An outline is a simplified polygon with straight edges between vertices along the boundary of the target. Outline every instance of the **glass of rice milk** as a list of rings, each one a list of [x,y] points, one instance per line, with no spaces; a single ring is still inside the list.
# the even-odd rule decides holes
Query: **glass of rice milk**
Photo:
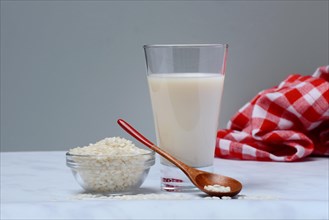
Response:
[[[175,45],[144,45],[147,69],[147,77],[152,105],[157,141],[157,145],[178,159],[190,166],[208,171],[212,171],[216,138],[219,120],[220,107],[223,88],[228,45],[224,44],[179,44]],[[179,192],[180,191],[193,191],[197,189],[181,171],[165,159],[161,158],[161,189],[165,191]]]

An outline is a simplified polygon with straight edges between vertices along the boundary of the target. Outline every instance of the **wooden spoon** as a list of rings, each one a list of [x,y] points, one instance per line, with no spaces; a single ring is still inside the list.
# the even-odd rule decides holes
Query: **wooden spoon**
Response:
[[[220,196],[218,197],[227,196],[232,197],[236,195],[240,192],[242,188],[242,184],[238,181],[232,178],[225,176],[208,172],[203,171],[190,167],[184,163],[177,159],[172,156],[160,148],[155,145],[149,140],[146,138],[130,125],[120,118],[117,122],[125,131],[134,137],[139,141],[162,156],[175,165],[185,173],[194,185],[207,194],[211,196]],[[228,186],[231,188],[230,192],[220,192],[210,191],[203,188],[208,185],[215,185]]]

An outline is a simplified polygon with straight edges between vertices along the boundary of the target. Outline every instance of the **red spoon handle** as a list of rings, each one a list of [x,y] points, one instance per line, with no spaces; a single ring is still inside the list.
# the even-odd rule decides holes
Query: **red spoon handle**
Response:
[[[123,120],[122,119],[118,119],[117,123],[127,132],[141,142],[152,149],[153,149],[154,144],[149,140],[141,134],[129,124]]]
[[[160,148],[155,145],[149,140],[141,134],[129,124],[123,120],[122,119],[118,119],[117,123],[128,133],[147,146],[151,149],[155,151],[168,160],[174,164],[178,167],[184,172],[188,175],[186,172],[189,168],[187,165],[180,161],[175,158]]]

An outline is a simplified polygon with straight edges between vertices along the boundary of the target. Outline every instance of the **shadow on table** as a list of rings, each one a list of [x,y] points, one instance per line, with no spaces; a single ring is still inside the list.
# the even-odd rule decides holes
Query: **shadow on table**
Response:
[[[303,158],[297,161],[294,162],[311,162],[315,161],[320,158],[329,158],[328,156],[312,156],[304,158]]]
[[[151,188],[144,188],[142,187],[134,191],[127,193],[117,193],[112,195],[128,195],[145,194],[158,193],[159,190],[158,190]],[[111,194],[103,193],[105,194],[101,193],[89,192],[90,191],[79,190],[74,193],[74,195],[78,195],[85,194],[85,195],[89,194],[98,195],[103,195],[108,196]]]

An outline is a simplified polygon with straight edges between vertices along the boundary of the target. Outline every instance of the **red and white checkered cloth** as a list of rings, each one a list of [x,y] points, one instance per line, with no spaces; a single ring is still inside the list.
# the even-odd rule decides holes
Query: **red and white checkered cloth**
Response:
[[[294,161],[312,154],[329,156],[329,66],[325,66],[317,69],[313,76],[303,76],[296,74],[291,75],[278,86],[261,92],[237,112],[229,122],[227,130],[218,130],[217,137],[215,156],[223,158],[250,160],[275,161]]]

